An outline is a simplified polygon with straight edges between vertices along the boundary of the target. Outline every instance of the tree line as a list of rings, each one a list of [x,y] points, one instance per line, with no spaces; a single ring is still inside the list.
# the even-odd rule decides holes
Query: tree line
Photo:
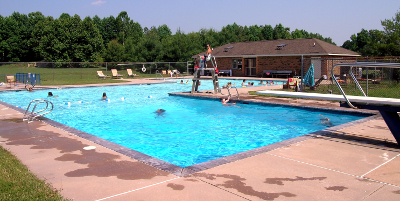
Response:
[[[285,39],[308,38],[316,38],[334,44],[331,38],[325,38],[319,34],[297,29],[293,31],[279,23],[273,27],[269,25],[262,25],[240,26],[235,23],[224,26],[220,31],[202,28],[197,32],[185,33],[178,29],[174,35],[166,24],[157,27],[143,28],[139,23],[132,20],[124,10],[116,17],[112,16],[101,18],[97,16],[92,17],[86,17],[82,20],[78,15],[71,16],[65,13],[61,14],[59,18],[55,19],[50,16],[45,16],[40,12],[32,12],[27,15],[16,12],[9,16],[4,17],[0,15],[0,62],[23,62],[40,61],[63,62],[110,62],[183,61],[191,60],[191,56],[206,50],[204,45],[208,44],[215,47],[234,42]],[[389,34],[396,32],[398,42],[398,27],[393,30],[390,19],[381,23],[389,29],[383,32],[372,30],[368,32],[364,30],[358,34],[351,37],[352,41],[346,41],[342,47],[367,54],[380,54],[377,50],[388,48],[381,43],[387,41]],[[394,26],[400,21],[397,13],[396,22]],[[395,45],[396,38],[392,36],[391,39]],[[379,45],[373,46],[373,41],[377,41]],[[382,54],[389,54],[386,49]],[[378,36],[382,38],[377,40]]]
[[[382,24],[384,30],[382,31],[374,29],[369,31],[364,29],[362,29],[359,33],[351,35],[350,40],[345,41],[342,47],[359,53],[363,56],[400,56],[400,12],[397,12],[392,19],[386,19],[381,21],[381,26]]]

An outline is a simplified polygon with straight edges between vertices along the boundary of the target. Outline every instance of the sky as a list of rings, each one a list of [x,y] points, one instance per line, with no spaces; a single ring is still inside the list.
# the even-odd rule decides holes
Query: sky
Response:
[[[384,30],[380,22],[386,19],[392,20],[396,13],[400,11],[400,0],[337,0],[333,1],[317,0],[300,1],[296,0],[283,0],[279,1],[261,0],[198,1],[188,0],[149,0],[143,1],[129,0],[6,0],[0,0],[0,16],[9,16],[14,12],[25,14],[38,11],[44,15],[58,18],[63,12],[72,15],[78,14],[82,19],[88,16],[92,17],[96,15],[102,18],[112,16],[117,17],[121,11],[126,11],[131,20],[139,23],[143,27],[156,27],[166,24],[174,34],[179,28],[183,33],[197,32],[203,28],[219,31],[226,25],[235,23],[242,26],[261,25],[269,25],[273,27],[280,23],[285,27],[289,27],[291,32],[297,29],[303,29],[309,32],[318,33],[325,37],[330,37],[339,46],[363,29],[369,30],[373,29]]]

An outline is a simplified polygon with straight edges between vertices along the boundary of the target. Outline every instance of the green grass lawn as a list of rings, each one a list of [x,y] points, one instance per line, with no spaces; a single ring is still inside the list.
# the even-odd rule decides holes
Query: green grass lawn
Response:
[[[37,178],[34,174],[30,173],[26,166],[25,166],[14,156],[9,152],[0,146],[0,200],[5,201],[10,200],[68,200],[59,195],[58,190],[54,189],[48,184],[41,180]]]
[[[367,91],[365,82],[359,82],[366,94],[371,97],[394,98],[400,99],[400,85],[395,82],[388,83],[388,81],[384,81],[379,84],[372,84],[370,83],[368,87],[368,91]],[[318,93],[327,94],[329,90],[334,94],[341,94],[337,86],[332,84],[328,85],[321,85],[315,90],[310,90],[310,87],[305,87],[305,92],[312,93]],[[345,93],[348,95],[362,96],[362,94],[354,84],[340,84]],[[257,94],[254,92],[249,92],[250,95],[268,96],[273,97],[278,97],[276,95]],[[279,89],[285,91],[289,91],[294,92],[294,89]],[[284,96],[279,96],[280,98]]]
[[[361,82],[360,83],[360,84],[363,89],[364,93],[371,97],[395,98],[400,98],[400,84],[397,84],[397,82],[393,82],[383,81],[379,84],[375,84],[369,83],[368,88],[368,90],[367,90],[365,81]],[[315,91],[309,90],[309,87],[304,88],[307,90],[304,92],[319,93],[328,93],[328,90],[332,90],[333,95],[334,94],[341,94],[337,86],[335,85],[320,85]],[[362,96],[363,95],[360,91],[355,85],[356,84],[341,84],[341,86],[345,93],[348,95]]]
[[[139,77],[128,77],[126,69],[118,70],[118,74],[123,75],[123,79],[99,79],[96,71],[102,71],[102,73],[111,77],[111,70],[101,66],[93,66],[90,68],[47,68],[27,67],[27,64],[11,64],[7,65],[0,66],[0,78],[0,82],[6,82],[4,75],[14,75],[17,73],[33,73],[40,74],[41,81],[40,85],[71,85],[88,84],[109,83],[113,83],[124,82],[124,79],[129,79],[150,78],[156,77],[154,73],[153,74],[138,72],[133,71],[133,73],[139,75]]]

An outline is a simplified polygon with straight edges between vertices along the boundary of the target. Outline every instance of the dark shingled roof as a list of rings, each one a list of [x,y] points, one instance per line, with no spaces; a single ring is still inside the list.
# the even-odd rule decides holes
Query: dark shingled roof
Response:
[[[244,42],[230,43],[213,49],[212,55],[216,57],[236,57],[259,56],[288,56],[299,55],[324,56],[328,55],[345,56],[361,56],[357,53],[337,46],[314,38],[307,39],[288,39],[272,40],[256,41]],[[280,47],[277,46],[285,44],[287,45]],[[199,55],[203,55],[207,52],[203,52]],[[196,58],[197,54],[192,57]]]

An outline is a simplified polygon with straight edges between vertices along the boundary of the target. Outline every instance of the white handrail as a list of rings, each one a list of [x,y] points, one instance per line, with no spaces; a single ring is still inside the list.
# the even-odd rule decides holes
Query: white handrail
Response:
[[[365,97],[366,95],[363,90],[356,78],[352,72],[352,68],[355,67],[371,67],[390,68],[400,68],[400,63],[385,63],[365,62],[356,62],[354,63],[342,63],[336,64],[332,67],[331,72],[331,76],[337,86],[339,90],[343,96],[347,104],[352,108],[356,109],[358,107],[356,107],[352,104],[351,103],[346,96],[346,95],[341,86],[337,80],[334,74],[334,68],[338,66],[350,66],[349,73],[356,84],[358,88],[362,93]]]
[[[42,116],[49,113],[53,110],[54,106],[53,103],[47,100],[43,99],[33,99],[29,104],[25,112],[23,117],[23,121],[28,121],[28,123],[32,122],[35,118]],[[46,107],[45,108],[35,112],[35,110],[38,104],[42,104],[40,103],[46,103]],[[36,102],[31,112],[28,113],[29,110],[32,103],[33,103]],[[51,109],[47,111],[46,110],[47,110],[50,102],[51,106]],[[44,111],[46,111],[47,112],[42,113]],[[41,114],[39,114],[40,112]]]

